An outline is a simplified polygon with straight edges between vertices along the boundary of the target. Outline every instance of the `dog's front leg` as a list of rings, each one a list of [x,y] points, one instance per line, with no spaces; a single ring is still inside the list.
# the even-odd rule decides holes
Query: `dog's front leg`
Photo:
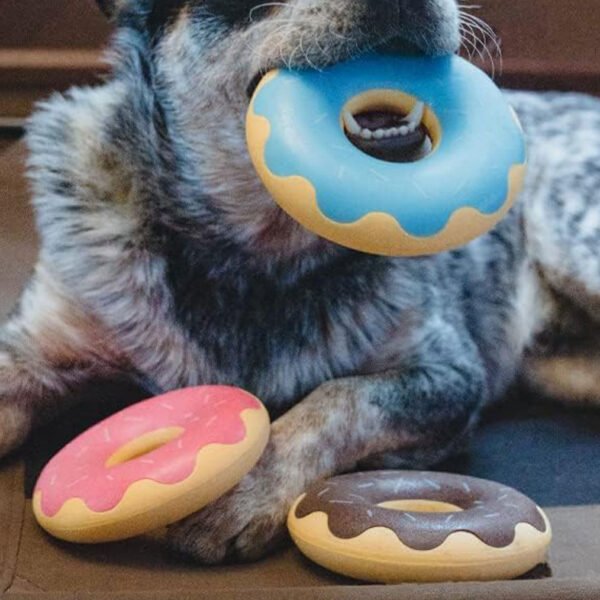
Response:
[[[432,356],[401,371],[337,380],[324,384],[273,424],[271,440],[265,454],[255,469],[230,494],[170,529],[170,543],[175,549],[204,563],[217,563],[226,559],[253,560],[269,552],[285,537],[285,519],[291,503],[315,480],[353,469],[362,459],[391,451],[407,450],[407,457],[414,456],[415,449],[421,449],[419,460],[432,463],[440,459],[456,438],[470,428],[486,395],[485,374],[476,352],[464,353],[464,343],[456,350],[462,355],[446,362],[432,361]]]
[[[120,357],[110,342],[110,338],[101,322],[88,312],[48,265],[40,260],[17,306],[6,323],[0,325],[0,458],[23,443],[34,426],[42,424],[64,408],[72,391],[90,379],[113,376],[119,372]]]

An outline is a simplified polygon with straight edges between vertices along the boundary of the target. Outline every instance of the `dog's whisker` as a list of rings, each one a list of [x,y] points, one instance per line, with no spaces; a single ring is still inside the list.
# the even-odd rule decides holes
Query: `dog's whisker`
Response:
[[[484,63],[489,60],[492,78],[496,76],[496,63],[499,63],[499,73],[501,74],[503,70],[503,59],[500,45],[496,35],[492,28],[482,20],[466,13],[461,13],[460,18],[460,25],[461,35],[466,41],[467,35],[470,39],[470,45],[474,44],[478,54]],[[490,48],[490,44],[494,47],[495,56]]]
[[[255,52],[255,57],[258,57],[259,64],[263,64],[265,56],[268,51],[279,56],[279,61],[288,68],[291,68],[293,61],[284,55],[286,44],[290,39],[292,32],[292,28],[298,26],[298,20],[287,17],[279,17],[273,19],[274,25],[270,24],[273,28],[268,30],[268,34],[269,44],[259,44],[258,48]]]
[[[250,22],[254,22],[254,14],[257,12],[262,10],[266,8],[274,8],[288,5],[284,2],[267,2],[258,5],[252,8],[249,13],[248,17]]]
[[[473,40],[473,44],[474,48],[482,63],[483,64],[489,63],[492,78],[495,77],[496,68],[494,58],[489,49],[485,41],[478,37],[475,31],[471,28],[468,28]]]
[[[462,39],[467,48],[468,48],[472,51],[469,55],[470,61],[476,53],[482,61],[485,62],[485,58],[482,50],[482,46],[479,39],[474,32],[474,31],[466,26],[461,26],[461,31]]]
[[[350,40],[351,39],[346,36],[345,36],[334,29],[332,27],[329,32],[333,36],[345,42],[349,42]]]
[[[474,54],[476,49],[473,41],[468,37],[467,38],[468,32],[466,31],[461,31],[461,48],[464,49],[467,54],[467,57],[471,62],[474,58]]]
[[[299,46],[303,56],[304,56],[305,61],[307,62],[310,67],[316,70],[322,70],[318,67],[312,62],[310,58],[308,53],[305,48],[304,45],[305,34],[303,34],[300,38],[299,42]]]
[[[318,40],[315,40],[315,44],[317,47],[322,57],[327,58],[327,53],[325,49],[321,45]]]
[[[490,36],[496,37],[496,34],[492,27],[483,19],[475,15],[472,15],[468,13],[462,13],[462,16],[466,19],[471,21],[477,24],[486,31],[488,32]]]
[[[491,51],[488,46],[486,46],[490,55],[491,60],[498,62],[499,66],[499,71],[501,75],[503,71],[503,54],[502,49],[497,37],[494,35],[490,40],[494,46],[495,56],[491,56]]]
[[[460,23],[460,27],[466,28],[468,27],[471,32],[476,36],[477,43],[484,44],[486,43],[487,34],[479,28],[476,27],[474,23],[466,19],[461,19]]]
[[[492,69],[492,78],[496,78],[495,77],[498,73],[497,74],[496,63],[496,58],[492,53],[488,45],[486,44],[483,48],[484,52],[489,56],[490,62]],[[500,63],[499,74],[501,74],[502,70],[502,65],[501,56],[500,59]]]
[[[461,23],[467,23],[473,26],[477,31],[481,32],[485,39],[491,42],[494,46],[498,55],[501,56],[502,54],[501,48],[498,40],[498,36],[491,26],[482,19],[464,12],[461,16]]]

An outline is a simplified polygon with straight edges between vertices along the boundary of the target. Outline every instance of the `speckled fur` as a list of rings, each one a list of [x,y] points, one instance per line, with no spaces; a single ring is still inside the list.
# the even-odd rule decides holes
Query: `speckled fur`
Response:
[[[287,218],[269,198],[251,167],[243,139],[248,87],[256,74],[276,65],[319,68],[378,46],[399,48],[408,43],[430,53],[454,51],[459,43],[458,12],[452,0],[427,0],[412,3],[377,0],[296,0],[259,7],[253,1],[119,0],[103,4],[119,25],[112,53],[113,74],[103,86],[56,96],[40,107],[29,126],[30,174],[42,247],[37,271],[13,315],[0,334],[0,452],[5,453],[24,441],[31,429],[62,407],[70,390],[90,377],[127,373],[148,382],[154,392],[216,381],[245,387],[264,399],[274,419],[271,442],[257,467],[229,495],[170,529],[169,541],[176,550],[206,563],[261,557],[283,537],[285,514],[292,500],[313,480],[360,466],[428,467],[450,454],[468,438],[484,405],[500,397],[521,374],[543,390],[563,399],[600,402],[597,368],[600,295],[600,101],[573,94],[510,94],[530,137],[531,168],[522,201],[494,231],[460,250],[422,259],[391,259],[355,253],[318,239]]]

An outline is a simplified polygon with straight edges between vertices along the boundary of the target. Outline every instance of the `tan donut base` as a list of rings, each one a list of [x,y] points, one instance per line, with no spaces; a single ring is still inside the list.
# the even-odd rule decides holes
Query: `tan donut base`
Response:
[[[305,496],[301,496],[294,504],[289,514],[288,527],[293,540],[304,555],[318,564],[334,572],[360,580],[383,583],[461,581],[479,581],[508,579],[520,576],[544,561],[552,537],[550,524],[545,514],[539,509],[546,524],[546,531],[542,533],[527,523],[519,523],[515,529],[515,541],[505,548],[496,548],[487,545],[471,533],[460,531],[453,533],[439,546],[432,550],[415,550],[403,544],[392,530],[381,527],[371,528],[356,538],[342,539],[331,534],[326,513],[318,512],[299,519],[295,516],[296,507]]]
[[[243,410],[241,417],[246,427],[247,434],[243,441],[235,445],[212,444],[201,449],[196,458],[196,465],[191,475],[179,483],[168,485],[149,480],[141,480],[134,483],[128,488],[119,504],[112,510],[100,513],[90,510],[80,498],[69,499],[55,516],[49,518],[41,509],[41,491],[35,494],[33,500],[33,510],[40,525],[50,534],[65,541],[81,543],[98,543],[127,539],[173,523],[199,510],[224,494],[233,487],[253,468],[265,449],[270,433],[270,423],[267,411],[261,404],[260,409]]]
[[[496,213],[486,215],[471,207],[464,207],[455,211],[442,231],[430,237],[418,237],[408,234],[393,216],[380,212],[371,212],[354,223],[339,223],[325,216],[318,206],[316,190],[310,181],[301,176],[278,176],[271,172],[265,161],[265,150],[270,134],[271,127],[268,119],[254,113],[254,102],[259,90],[278,74],[276,70],[265,76],[259,85],[249,108],[246,123],[248,149],[255,168],[267,190],[284,211],[307,229],[328,240],[362,252],[388,256],[417,256],[434,254],[462,246],[487,232],[503,219],[513,205],[523,186],[526,169],[524,164],[513,165],[508,174],[509,189],[505,203]],[[433,117],[428,115],[432,121],[429,126],[435,131]]]

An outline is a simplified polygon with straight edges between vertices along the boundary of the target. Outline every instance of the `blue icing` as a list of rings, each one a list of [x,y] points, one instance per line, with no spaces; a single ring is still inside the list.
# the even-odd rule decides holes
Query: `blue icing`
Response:
[[[255,99],[254,112],[269,119],[271,131],[265,150],[265,159],[270,171],[279,176],[299,175],[312,182],[316,190],[319,207],[327,217],[342,223],[353,222],[371,212],[385,212],[395,217],[408,233],[417,236],[431,236],[443,229],[452,213],[462,206],[471,206],[486,214],[496,213],[505,202],[508,192],[508,171],[513,164],[525,162],[526,153],[523,137],[502,94],[483,72],[462,59],[453,56],[437,58],[382,56],[372,55],[331,67],[324,71],[282,71],[259,91]],[[376,88],[398,89],[422,99],[432,108],[441,123],[442,139],[436,151],[418,163],[398,164],[385,162],[366,155],[351,144],[340,127],[341,110],[348,100],[361,93]]]

